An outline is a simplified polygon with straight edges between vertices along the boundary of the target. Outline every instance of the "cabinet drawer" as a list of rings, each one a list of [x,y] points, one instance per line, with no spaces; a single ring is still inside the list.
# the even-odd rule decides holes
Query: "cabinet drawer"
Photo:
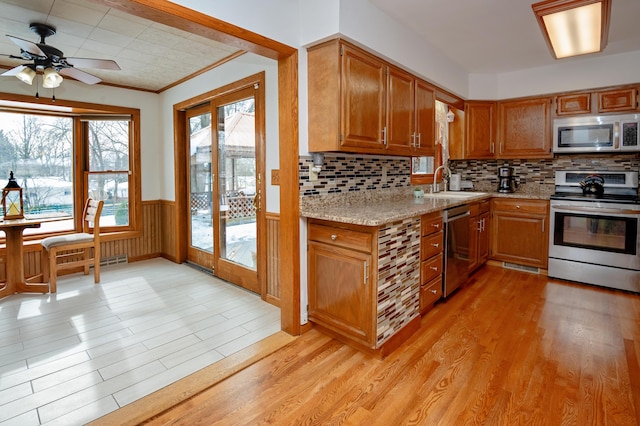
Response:
[[[442,277],[440,276],[431,281],[426,284],[422,285],[420,289],[420,312],[423,313],[430,306],[437,301],[442,297]]]
[[[514,199],[493,199],[493,205],[494,211],[499,211],[522,212],[527,213],[548,214],[548,202],[536,200]]]
[[[488,200],[480,203],[479,213],[485,213],[490,211],[490,201]]]
[[[421,260],[426,260],[442,252],[443,248],[443,232],[441,231],[434,234],[424,237],[422,237],[420,250],[421,254]]]
[[[443,260],[442,253],[427,260],[421,262],[421,284],[427,283],[431,281],[442,274]]]
[[[330,227],[316,224],[310,224],[308,230],[308,238],[311,240],[342,247],[349,248],[365,252],[370,253],[372,249],[372,234],[346,229]]]
[[[432,234],[439,231],[443,231],[443,222],[441,214],[439,213],[433,215],[426,215],[422,217],[421,226],[421,235],[424,236]]]

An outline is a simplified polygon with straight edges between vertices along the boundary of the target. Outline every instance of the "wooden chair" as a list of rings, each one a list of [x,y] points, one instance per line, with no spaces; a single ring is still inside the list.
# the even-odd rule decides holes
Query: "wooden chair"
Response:
[[[43,239],[41,243],[43,248],[42,257],[43,281],[49,283],[50,292],[55,293],[57,289],[57,276],[59,271],[82,267],[84,268],[84,275],[88,275],[91,263],[94,267],[94,283],[100,283],[100,230],[99,221],[103,206],[103,201],[98,201],[88,198],[83,211],[83,227],[82,232],[78,233],[51,237]],[[93,230],[88,224],[93,223]]]

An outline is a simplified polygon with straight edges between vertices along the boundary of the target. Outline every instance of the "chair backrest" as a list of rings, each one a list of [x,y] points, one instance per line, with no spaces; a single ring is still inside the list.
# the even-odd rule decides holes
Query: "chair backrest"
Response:
[[[83,212],[83,232],[91,234],[92,230],[89,223],[93,224],[93,229],[94,239],[99,238],[100,232],[100,226],[99,222],[104,202],[88,198],[85,204]]]

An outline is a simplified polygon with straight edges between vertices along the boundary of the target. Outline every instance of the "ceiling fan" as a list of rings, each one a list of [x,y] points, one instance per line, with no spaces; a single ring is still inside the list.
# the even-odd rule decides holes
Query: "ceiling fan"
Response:
[[[2,76],[15,76],[25,83],[31,84],[38,71],[43,74],[43,88],[54,88],[59,86],[63,79],[61,75],[67,76],[87,84],[95,84],[101,82],[100,78],[79,69],[76,67],[112,70],[120,70],[118,64],[112,60],[69,57],[65,57],[63,52],[45,43],[46,38],[56,34],[56,29],[50,25],[39,23],[30,23],[30,29],[40,36],[40,42],[36,43],[12,36],[6,35],[21,49],[20,56],[1,54],[6,57],[32,62],[24,65],[20,65],[0,74]]]

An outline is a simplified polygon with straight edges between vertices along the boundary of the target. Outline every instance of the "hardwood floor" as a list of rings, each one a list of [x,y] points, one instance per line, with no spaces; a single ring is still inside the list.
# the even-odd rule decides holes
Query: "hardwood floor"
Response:
[[[0,424],[24,426],[46,424],[74,425],[83,424],[137,400],[212,364],[216,365],[280,330],[280,310],[253,294],[185,265],[179,265],[163,259],[154,259],[146,261],[102,267],[101,284],[94,284],[92,275],[75,274],[59,278],[57,294],[17,294],[0,300]]]
[[[640,425],[640,295],[631,294],[549,279],[544,276],[486,266],[474,275],[470,283],[445,303],[439,304],[422,319],[421,329],[408,341],[384,360],[378,360],[355,350],[314,330],[309,331],[287,346],[207,390],[149,420],[149,424],[197,425],[298,424],[391,425],[419,424],[430,425]]]

